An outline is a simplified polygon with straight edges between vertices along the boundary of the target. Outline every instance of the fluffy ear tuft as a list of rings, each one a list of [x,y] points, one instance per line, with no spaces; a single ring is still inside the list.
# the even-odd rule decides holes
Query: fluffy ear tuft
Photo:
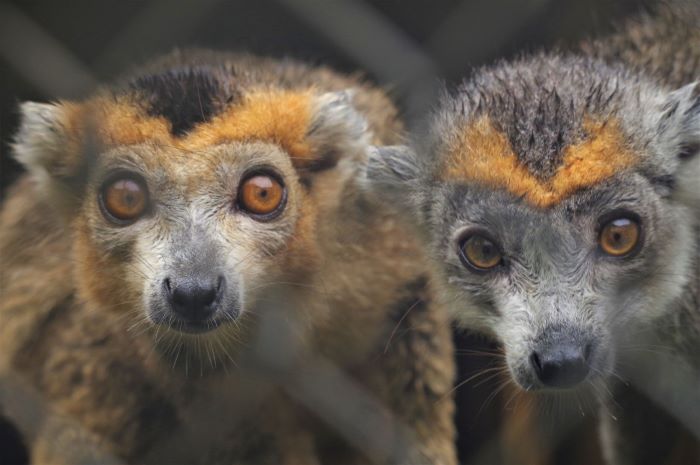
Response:
[[[13,144],[14,156],[31,174],[42,177],[52,174],[53,169],[59,162],[65,143],[65,132],[62,122],[64,115],[64,108],[59,104],[53,104],[26,102],[20,105],[21,116],[19,129]]]
[[[700,209],[700,81],[685,86],[671,93],[664,106],[665,110],[661,119],[661,130],[666,136],[667,143],[676,159],[673,163],[676,167],[676,179],[677,183],[676,192],[677,198],[686,204],[696,209]]]
[[[395,146],[371,147],[365,173],[365,182],[369,191],[373,192],[387,203],[402,210],[408,210],[410,216],[415,216],[418,204],[420,204],[420,170],[417,158],[414,151],[407,146]]]
[[[372,147],[369,157],[366,175],[370,184],[380,189],[395,189],[400,188],[408,182],[414,181],[418,179],[420,172],[415,154],[411,148],[406,145],[396,146]]]
[[[313,112],[313,116],[307,136],[313,146],[318,157],[309,168],[313,171],[318,171],[334,167],[342,159],[352,159],[356,161],[363,158],[370,143],[370,136],[367,121],[354,107],[352,101],[354,92],[350,90],[325,93],[316,98]]]
[[[316,109],[309,134],[314,134],[315,131],[339,130],[345,133],[350,133],[357,137],[361,137],[365,135],[368,128],[366,120],[355,109],[352,101],[355,92],[351,89],[341,91],[325,93],[319,96],[316,101]]]
[[[676,147],[675,153],[682,161],[691,159],[700,155],[700,82],[693,82],[671,93],[665,103],[660,122],[660,131],[669,135]]]

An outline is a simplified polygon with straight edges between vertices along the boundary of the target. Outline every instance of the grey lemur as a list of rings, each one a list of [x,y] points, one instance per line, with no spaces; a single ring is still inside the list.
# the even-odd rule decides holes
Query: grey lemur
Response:
[[[373,189],[408,213],[422,235],[453,314],[462,325],[491,335],[503,344],[507,369],[516,384],[526,391],[571,393],[572,401],[588,392],[602,399],[601,428],[605,456],[610,463],[657,464],[686,450],[697,461],[700,430],[700,310],[699,305],[700,245],[700,7],[696,4],[676,4],[628,22],[617,34],[570,51],[533,54],[479,69],[452,92],[445,92],[425,131],[416,131],[411,146],[378,148],[370,158],[367,175]]]
[[[356,78],[291,61],[204,51],[184,51],[165,56],[79,102],[26,103],[21,106],[21,125],[12,149],[29,173],[12,188],[0,216],[0,252],[3,263],[2,299],[0,303],[0,366],[19,376],[61,421],[46,425],[28,439],[34,463],[95,462],[95,454],[82,448],[87,443],[119,460],[141,463],[249,463],[300,464],[381,462],[455,464],[452,389],[454,368],[448,319],[432,296],[420,247],[390,209],[370,203],[356,181],[371,144],[398,143],[403,128],[386,94]],[[0,408],[8,416],[18,406],[10,402]],[[261,359],[270,367],[257,373]],[[268,342],[257,351],[259,339]]]

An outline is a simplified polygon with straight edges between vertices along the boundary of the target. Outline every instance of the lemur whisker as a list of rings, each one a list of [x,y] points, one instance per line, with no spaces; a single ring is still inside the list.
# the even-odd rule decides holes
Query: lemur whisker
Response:
[[[499,367],[500,369],[486,377],[480,380],[476,383],[474,384],[474,388],[476,388],[485,384],[494,379],[499,378],[497,377],[502,376],[505,378],[509,378],[509,373],[507,369],[503,369],[502,367]]]
[[[503,410],[508,410],[510,403],[516,400],[516,405],[517,403],[517,399],[521,397],[523,392],[520,388],[515,388],[513,393],[510,397],[503,405],[502,411]],[[516,407],[515,405],[514,408]]]
[[[299,282],[285,281],[270,281],[250,288],[248,292],[251,292],[273,286],[284,285],[303,288],[311,290],[322,295],[326,295],[324,291],[319,289],[315,286],[311,284]]]
[[[505,357],[505,353],[502,351],[486,351],[482,350],[462,349],[456,349],[455,352],[457,354],[461,354],[477,356],[502,358]]]
[[[449,397],[456,391],[463,386],[467,384],[471,381],[481,376],[485,375],[494,371],[495,370],[500,370],[501,367],[493,367],[481,370],[475,374],[458,383],[446,393],[435,402],[440,402]]]
[[[392,340],[395,335],[397,330],[403,322],[407,317],[413,308],[414,308],[421,303],[421,300],[416,300],[403,314],[394,327],[391,332],[385,345],[383,353],[385,354],[387,353]]]
[[[483,411],[488,405],[491,402],[508,386],[511,384],[510,379],[507,379],[501,383],[499,387],[492,391],[483,403],[477,412],[475,418],[478,418]]]

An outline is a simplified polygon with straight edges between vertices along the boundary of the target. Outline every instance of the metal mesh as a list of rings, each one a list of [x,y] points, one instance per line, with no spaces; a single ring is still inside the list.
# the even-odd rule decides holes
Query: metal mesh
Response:
[[[575,3],[567,17],[557,18],[561,11],[548,0],[444,1],[435,5],[443,14],[424,19],[436,27],[409,35],[385,10],[411,10],[411,2],[391,4],[353,0],[281,0],[265,7],[275,8],[305,27],[305,33],[333,51],[347,67],[365,71],[400,99],[404,112],[412,118],[425,113],[434,101],[441,80],[453,80],[467,71],[468,67],[520,48],[521,37],[535,37],[531,44],[547,41],[536,28],[548,29],[552,37],[573,38],[565,31],[579,7],[586,8],[587,1]],[[80,56],[26,12],[32,5],[0,4],[0,53],[7,70],[25,82],[30,91],[16,94],[28,94],[44,100],[85,95],[109,75],[142,57],[194,42],[203,29],[209,27],[224,3],[218,0],[160,0],[131,6],[135,11],[119,29],[100,39],[101,50]],[[292,354],[286,362],[268,354],[293,353],[295,349],[272,318],[262,323],[263,331],[254,352],[254,376],[263,383],[282,386],[289,396],[313,413],[350,444],[373,459],[400,461],[412,447],[413,432],[390,414],[380,402],[327,359],[299,369]],[[0,366],[0,403],[29,441],[45,430],[75,430],[74,440],[80,443],[81,456],[76,456],[76,463],[123,463],[103,450],[99,444],[89,447],[93,437],[75,422],[52,411],[33,387],[6,366]],[[460,454],[464,463],[485,464],[501,458],[503,433],[489,416],[501,416],[513,406],[513,395],[500,395],[495,402],[489,397],[500,386],[498,377],[480,385],[461,384],[456,390],[461,412],[457,416],[460,435]],[[660,365],[670,367],[661,377],[653,371],[657,363],[640,363],[630,380],[700,437],[697,380],[683,378],[683,372],[670,368],[678,365],[669,353],[654,353],[653,358],[671,357]],[[157,445],[154,452],[177,458],[180,451],[198,440],[197,432],[216,429],[207,413],[228,408],[214,400],[189,421],[189,430],[175,432],[170,442]],[[463,357],[477,357],[485,344],[463,339],[458,346],[469,349],[457,354],[461,369],[458,383],[492,367],[490,359],[484,362],[463,362]],[[12,117],[3,117],[3,188],[17,175],[18,169],[8,161],[6,146],[13,128]],[[573,416],[573,421],[561,423],[549,447],[556,447],[589,419]],[[602,22],[592,14],[582,27]],[[9,98],[2,109],[5,114],[13,112]],[[422,22],[406,14],[403,23]],[[560,28],[552,28],[551,21],[562,19]],[[303,49],[304,39],[293,46]],[[271,29],[280,23],[271,18]]]

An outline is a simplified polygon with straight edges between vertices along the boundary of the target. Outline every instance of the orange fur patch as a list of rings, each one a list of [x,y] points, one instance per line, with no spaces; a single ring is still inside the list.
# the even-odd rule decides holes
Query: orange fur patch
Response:
[[[585,141],[566,147],[562,163],[552,178],[545,181],[536,178],[518,159],[505,135],[494,128],[485,116],[469,127],[460,136],[455,147],[451,150],[443,171],[444,180],[474,182],[490,187],[504,189],[515,195],[524,197],[531,205],[542,208],[547,208],[557,204],[577,191],[596,184],[633,165],[637,160],[636,156],[626,145],[617,122],[600,123],[591,121],[584,122],[584,128],[589,136]]]
[[[312,115],[312,91],[283,91],[272,90],[253,92],[244,96],[240,103],[232,106],[209,121],[199,124],[183,137],[171,135],[169,122],[163,117],[153,117],[148,115],[137,105],[125,98],[116,100],[99,97],[82,105],[69,103],[63,104],[66,111],[65,127],[76,143],[81,143],[88,129],[95,128],[99,137],[99,142],[108,146],[129,145],[150,142],[166,145],[187,151],[194,151],[218,144],[235,141],[261,141],[279,144],[291,157],[296,165],[308,163],[313,160],[312,150],[306,138]]]

